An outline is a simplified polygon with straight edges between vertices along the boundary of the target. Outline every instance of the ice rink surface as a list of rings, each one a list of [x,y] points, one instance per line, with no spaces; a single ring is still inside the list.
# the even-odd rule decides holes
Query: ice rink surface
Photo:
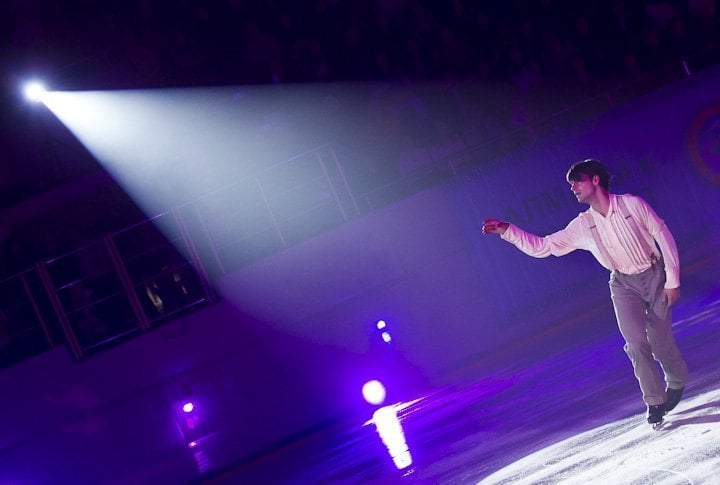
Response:
[[[412,466],[404,470],[395,469],[373,426],[345,421],[308,435],[272,453],[231,468],[205,481],[209,483],[233,483],[264,480],[298,483],[377,483],[586,484],[720,484],[720,285],[714,277],[718,257],[701,263],[684,285],[684,298],[676,305],[674,330],[678,344],[691,371],[682,402],[668,414],[662,427],[655,431],[645,420],[645,408],[619,333],[611,327],[590,337],[580,328],[550,331],[495,353],[484,377],[464,380],[460,369],[455,385],[432,390],[398,413],[413,460]],[[615,325],[604,312],[582,323],[589,329]]]

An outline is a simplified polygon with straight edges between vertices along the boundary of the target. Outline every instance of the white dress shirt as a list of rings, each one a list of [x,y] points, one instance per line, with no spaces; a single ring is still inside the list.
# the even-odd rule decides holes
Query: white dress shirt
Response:
[[[680,286],[680,274],[678,250],[674,238],[664,222],[642,198],[628,194],[624,195],[609,194],[610,204],[606,217],[590,208],[573,219],[564,229],[544,237],[540,237],[527,232],[511,223],[501,237],[532,257],[562,256],[578,249],[589,250],[602,266],[611,271],[615,270],[627,274],[637,274],[647,270],[660,255],[657,248],[659,246],[665,266],[666,278],[665,288],[676,288]],[[634,236],[626,220],[617,210],[617,197],[622,197],[628,212],[633,217],[654,254],[646,254]],[[596,224],[599,236],[607,251],[610,261],[605,258],[595,242],[590,229],[590,220],[588,213],[592,213],[592,219]]]

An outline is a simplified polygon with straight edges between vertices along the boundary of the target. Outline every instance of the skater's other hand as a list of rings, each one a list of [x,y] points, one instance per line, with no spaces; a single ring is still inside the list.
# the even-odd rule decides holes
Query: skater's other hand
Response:
[[[486,235],[492,233],[500,234],[503,235],[509,226],[508,223],[493,219],[489,219],[484,221],[482,228],[482,233]]]
[[[668,306],[672,306],[676,302],[677,302],[680,297],[680,287],[668,289],[668,288],[663,289],[662,300],[667,303]]]

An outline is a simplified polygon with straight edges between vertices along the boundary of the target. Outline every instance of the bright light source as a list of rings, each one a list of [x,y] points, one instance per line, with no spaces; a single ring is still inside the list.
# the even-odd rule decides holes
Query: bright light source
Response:
[[[387,332],[382,332],[381,336],[384,342],[389,343],[390,343],[392,339],[389,333]]]
[[[377,380],[371,380],[364,384],[362,388],[362,393],[365,400],[369,403],[374,405],[378,405],[383,403],[386,396],[386,392],[385,388],[381,382]]]
[[[194,405],[192,402],[188,402],[184,404],[183,403],[182,410],[186,413],[191,413],[194,409]]]
[[[381,330],[385,328],[386,326],[386,322],[383,320],[379,320],[377,323],[377,328]]]
[[[199,444],[195,441],[191,441],[188,445],[189,448],[193,448],[197,447],[197,444]]]
[[[40,102],[44,99],[47,92],[44,86],[40,82],[34,81],[27,84],[24,89],[24,93],[27,99],[36,102]]]

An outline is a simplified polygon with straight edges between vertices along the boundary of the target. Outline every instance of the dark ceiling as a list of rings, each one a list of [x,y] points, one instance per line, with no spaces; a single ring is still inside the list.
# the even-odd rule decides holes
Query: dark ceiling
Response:
[[[98,0],[59,1],[4,0],[1,21],[3,82],[0,187],[0,207],[7,207],[97,169],[95,162],[51,114],[41,106],[31,106],[19,95],[21,83],[34,76],[46,80],[52,90],[73,90],[362,81],[409,81],[451,79],[478,83],[501,82],[532,96],[534,87],[561,82],[589,87],[599,80],[617,82],[717,47],[717,6],[715,1],[505,1],[338,0],[276,1],[212,0],[129,0],[121,3]]]

